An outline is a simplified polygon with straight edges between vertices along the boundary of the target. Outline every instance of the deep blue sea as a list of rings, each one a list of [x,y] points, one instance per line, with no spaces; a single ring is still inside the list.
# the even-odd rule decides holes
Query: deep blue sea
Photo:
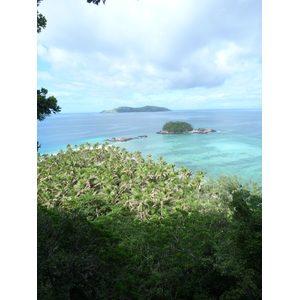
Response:
[[[142,135],[148,135],[143,139],[135,139],[125,142],[110,142],[110,143],[133,152],[140,151],[146,160],[149,153],[155,161],[162,156],[166,162],[174,164],[178,167],[184,166],[194,172],[200,169],[205,172],[207,179],[210,175],[215,179],[222,174],[232,176],[237,175],[243,182],[251,180],[256,181],[261,185],[262,179],[262,109],[249,109],[245,110],[237,109],[221,109],[219,110],[187,110],[147,113],[123,113],[115,114],[93,113],[76,113],[70,114],[62,113],[48,117],[43,121],[37,123],[37,139],[42,145],[39,152],[43,154],[57,153],[60,149],[66,150],[66,144],[77,145],[88,142],[92,144],[96,142],[104,143],[106,139],[114,137],[136,137]],[[169,121],[182,121],[190,123],[195,128],[201,127],[214,129],[218,132],[207,134],[160,135],[155,133],[161,130],[164,124]]]

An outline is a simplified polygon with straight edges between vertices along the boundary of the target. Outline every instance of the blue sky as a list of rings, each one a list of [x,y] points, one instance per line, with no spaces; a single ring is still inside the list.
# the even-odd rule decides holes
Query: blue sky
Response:
[[[107,0],[105,5],[88,4],[85,0],[43,1],[37,10],[47,18],[47,27],[37,37],[37,88],[46,87],[50,94],[56,97],[63,112],[95,112],[120,106],[130,106],[137,107],[147,105],[163,106],[172,109],[249,108],[262,108],[262,2],[255,0],[208,0],[204,1],[194,0],[172,0],[167,1],[155,0]]]

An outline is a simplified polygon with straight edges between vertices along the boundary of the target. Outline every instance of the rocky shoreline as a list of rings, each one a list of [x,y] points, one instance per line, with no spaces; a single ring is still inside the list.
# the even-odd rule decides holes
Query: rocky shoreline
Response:
[[[157,132],[157,134],[176,134],[191,133],[206,134],[214,132],[215,132],[217,131],[213,129],[203,128],[199,128],[197,129],[193,129],[192,131],[178,132],[170,132],[162,130],[162,131]]]
[[[180,134],[189,133],[206,134],[216,132],[216,130],[207,128],[198,128],[196,129],[191,130],[193,131],[175,132],[170,132],[162,130],[163,131],[155,132],[158,134]],[[126,142],[135,139],[140,139],[147,138],[147,135],[139,135],[141,136],[133,137],[115,137],[107,139],[104,141],[111,142]]]
[[[147,135],[140,135],[140,136],[132,138],[130,137],[120,137],[116,138],[114,137],[106,140],[106,141],[117,142],[125,142],[130,140],[137,139],[147,138]]]

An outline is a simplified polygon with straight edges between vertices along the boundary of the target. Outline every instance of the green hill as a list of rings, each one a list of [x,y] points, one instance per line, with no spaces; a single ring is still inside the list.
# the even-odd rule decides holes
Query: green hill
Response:
[[[169,121],[171,122],[167,122],[163,127],[163,131],[179,133],[188,132],[193,130],[193,128],[190,123],[185,122],[181,122],[177,121],[175,122]]]
[[[171,122],[167,122],[163,127],[161,131],[157,132],[159,134],[179,134],[186,133],[190,132],[200,134],[208,134],[206,133],[216,132],[216,130],[207,128],[200,128],[194,129],[190,123],[177,121],[176,122],[170,121]]]
[[[153,112],[166,111],[170,111],[170,109],[162,107],[152,106],[147,105],[149,106],[140,107],[136,108],[124,106],[118,107],[111,110],[104,110],[100,113],[119,113],[136,112]]]

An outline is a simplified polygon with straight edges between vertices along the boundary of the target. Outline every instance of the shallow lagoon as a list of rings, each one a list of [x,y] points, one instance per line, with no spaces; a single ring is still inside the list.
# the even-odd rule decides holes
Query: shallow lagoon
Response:
[[[189,110],[150,113],[130,113],[108,114],[98,113],[58,114],[47,118],[42,122],[37,122],[37,137],[42,146],[39,153],[57,153],[60,149],[65,150],[67,144],[78,145],[88,142],[92,144],[96,142],[104,143],[106,139],[114,137],[136,137],[140,135],[148,135],[143,139],[135,139],[125,142],[112,142],[110,143],[132,152],[140,151],[146,160],[149,153],[156,161],[161,155],[167,163],[175,164],[178,168],[182,165],[195,172],[199,169],[207,173],[207,177],[211,176],[215,179],[222,174],[232,176],[236,175],[244,181],[251,180],[261,182],[262,178],[262,109],[236,110]],[[182,121],[190,123],[195,128],[202,127],[214,129],[218,132],[207,134],[160,135],[155,133],[161,130],[164,124],[169,121]]]

